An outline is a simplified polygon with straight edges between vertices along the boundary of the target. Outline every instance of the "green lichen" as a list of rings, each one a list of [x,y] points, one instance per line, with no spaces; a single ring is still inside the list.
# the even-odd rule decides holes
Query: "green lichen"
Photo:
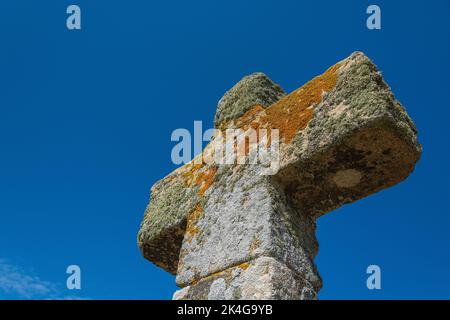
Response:
[[[231,89],[226,93],[219,102],[215,117],[215,124],[216,128],[220,128],[222,124],[226,123],[241,116],[246,112],[256,105],[260,105],[264,107],[268,107],[280,99],[285,94],[282,88],[278,85],[272,82],[265,74],[258,72],[245,77],[241,80]]]
[[[240,300],[242,297],[242,293],[240,288],[235,288],[233,292],[233,300]]]

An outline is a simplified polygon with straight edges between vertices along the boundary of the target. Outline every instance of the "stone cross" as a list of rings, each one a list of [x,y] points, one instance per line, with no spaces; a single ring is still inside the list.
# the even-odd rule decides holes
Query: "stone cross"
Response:
[[[176,275],[176,283],[181,289],[174,293],[173,299],[316,299],[322,283],[314,262],[318,247],[315,231],[317,218],[337,208],[394,185],[405,179],[412,171],[421,154],[421,147],[416,138],[416,128],[402,106],[395,98],[376,67],[363,53],[355,52],[303,86],[287,95],[263,73],[256,73],[245,77],[223,96],[219,103],[215,118],[215,128],[260,128],[279,129],[279,170],[273,175],[260,174],[262,165],[232,164],[223,165],[198,161],[198,157],[170,174],[152,187],[151,196],[138,236],[138,243],[144,257],[165,270]]]

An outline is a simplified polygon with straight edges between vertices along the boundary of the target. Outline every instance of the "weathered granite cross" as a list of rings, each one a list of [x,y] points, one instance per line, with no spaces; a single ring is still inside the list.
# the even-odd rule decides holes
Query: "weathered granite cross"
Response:
[[[315,231],[317,218],[344,204],[350,203],[400,182],[411,173],[421,154],[421,147],[416,138],[416,128],[400,103],[396,100],[374,65],[364,54],[357,52],[346,59],[334,65],[324,73],[288,95],[261,72],[245,77],[220,99],[215,119],[216,128],[234,127],[245,129],[249,127],[278,129],[280,137],[280,170],[274,175],[261,175],[259,165],[228,165],[206,164],[193,161],[177,169],[152,187],[151,200],[147,208],[138,237],[138,243],[144,257],[165,270],[176,275],[176,284],[182,288],[174,294],[174,299],[315,299],[322,284],[313,261],[318,249]]]

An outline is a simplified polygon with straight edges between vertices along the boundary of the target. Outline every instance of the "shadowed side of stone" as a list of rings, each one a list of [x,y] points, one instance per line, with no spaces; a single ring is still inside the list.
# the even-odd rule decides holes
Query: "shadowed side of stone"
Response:
[[[177,269],[179,257],[179,253],[186,230],[187,218],[190,212],[192,212],[199,202],[198,191],[198,186],[189,186],[188,181],[183,177],[184,170],[181,173],[175,172],[158,182],[152,187],[151,196],[151,200],[145,211],[144,218],[141,224],[138,236],[138,245],[144,257],[170,273],[175,274]]]
[[[297,131],[292,143],[283,155],[281,169],[276,177],[285,190],[287,196],[298,210],[318,217],[344,204],[352,202],[398,183],[405,179],[412,171],[421,154],[421,147],[417,140],[417,129],[401,104],[397,101],[374,64],[362,53],[357,52],[341,63],[335,87],[323,96],[322,101],[314,109],[314,115],[304,130]]]

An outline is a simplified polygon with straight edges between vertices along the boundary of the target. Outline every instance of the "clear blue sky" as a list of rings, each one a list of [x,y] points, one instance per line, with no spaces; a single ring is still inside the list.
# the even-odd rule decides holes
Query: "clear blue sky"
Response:
[[[450,2],[446,1],[304,1],[209,1],[3,0],[0,7],[0,298],[44,298],[55,297],[169,299],[175,289],[174,278],[142,258],[136,244],[136,236],[152,184],[176,168],[170,161],[171,133],[176,128],[192,129],[194,119],[211,128],[218,98],[244,75],[262,70],[287,91],[292,91],[339,60],[358,50],[363,51],[378,65],[397,98],[402,102],[417,125],[424,151],[415,171],[404,183],[328,214],[319,220],[318,231],[320,250],[316,261],[324,282],[320,299],[339,298],[450,298],[449,168],[450,158],[449,146]],[[82,291],[76,292],[65,289],[65,268],[75,263],[82,268]],[[82,9],[82,31],[67,31],[65,23],[67,5],[77,3]],[[366,266],[376,264],[382,268],[382,290],[375,292],[366,289]],[[370,31],[365,26],[368,4],[378,4],[382,11],[382,31]]]

